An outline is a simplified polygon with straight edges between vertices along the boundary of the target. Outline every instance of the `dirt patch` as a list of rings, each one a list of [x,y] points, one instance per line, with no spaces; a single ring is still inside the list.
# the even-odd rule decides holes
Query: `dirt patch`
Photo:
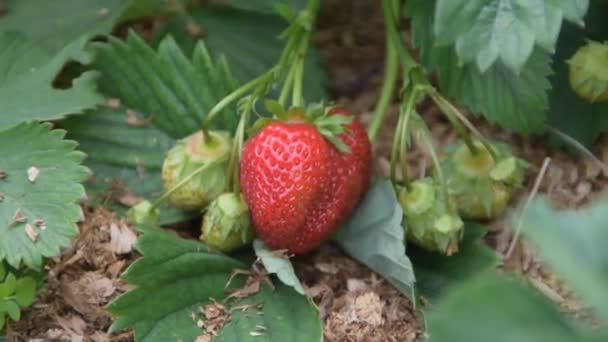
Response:
[[[307,292],[319,306],[321,318],[325,323],[324,333],[326,341],[414,341],[422,331],[420,318],[413,309],[411,301],[397,291],[387,282],[364,266],[344,255],[339,249],[332,245],[326,244],[313,254],[296,260],[296,267],[299,277],[306,287]]]
[[[45,286],[32,307],[25,312],[23,318],[13,326],[10,336],[15,341],[93,341],[97,342],[108,341],[132,341],[132,334],[127,332],[111,337],[105,333],[113,320],[104,308],[109,302],[129,288],[120,278],[120,274],[137,257],[132,248],[136,233],[113,213],[99,207],[96,211],[86,213],[84,222],[80,227],[80,235],[71,247],[47,264],[48,276]]]

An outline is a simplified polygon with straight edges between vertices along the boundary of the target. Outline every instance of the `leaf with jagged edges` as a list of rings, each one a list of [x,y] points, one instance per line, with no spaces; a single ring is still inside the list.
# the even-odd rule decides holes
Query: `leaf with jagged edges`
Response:
[[[152,226],[142,226],[143,235],[136,241],[136,247],[143,256],[129,267],[122,277],[135,287],[108,305],[108,310],[117,317],[109,330],[113,332],[130,327],[134,329],[136,341],[155,342],[176,341],[193,341],[204,334],[205,315],[201,309],[215,301],[225,306],[232,319],[220,330],[216,341],[256,341],[317,342],[322,340],[322,328],[316,308],[306,298],[285,285],[278,284],[274,290],[263,284],[260,292],[243,299],[229,299],[225,286],[235,289],[244,285],[244,276],[238,275],[231,279],[233,270],[247,268],[242,262],[210,250],[203,244],[197,241],[181,239],[177,235]]]
[[[177,15],[169,18],[165,27],[158,36],[162,37],[167,34],[171,34],[186,53],[190,53],[202,38],[212,55],[225,57],[236,79],[242,83],[250,80],[268,70],[277,62],[287,41],[280,38],[280,34],[287,28],[288,22],[284,19],[271,13],[258,13],[230,8],[200,7],[189,12],[189,16]],[[320,101],[328,98],[326,87],[326,79],[320,54],[314,47],[310,47],[307,54],[304,79],[304,97],[309,102]],[[198,25],[205,34],[201,36],[193,35],[188,29],[193,24]],[[277,96],[281,87],[277,87],[271,91]]]
[[[225,60],[214,61],[203,43],[196,44],[190,60],[186,57],[171,36],[167,36],[160,44],[157,51],[153,49],[135,33],[131,31],[125,41],[111,37],[107,43],[94,43],[96,55],[93,68],[100,71],[102,75],[99,80],[100,88],[104,94],[120,99],[125,106],[139,111],[157,127],[173,138],[182,138],[198,130],[210,109],[233,89],[235,84]],[[236,126],[238,116],[234,107],[229,106],[219,113],[214,123],[215,127],[226,129],[232,131]]]
[[[434,13],[433,28],[436,46],[454,46],[459,60],[463,63],[475,64],[480,72],[485,72],[493,65],[499,61],[513,73],[518,74],[532,55],[535,45],[550,53],[554,51],[558,36],[564,19],[583,24],[583,18],[589,6],[589,0],[437,0]]]
[[[56,77],[68,61],[75,61],[87,64],[91,59],[84,49],[86,42],[94,36],[109,33],[128,2],[120,0],[94,0],[90,1],[70,0],[60,0],[49,2],[14,0],[4,1],[3,6],[6,12],[0,21],[0,129],[5,128],[29,119],[44,120],[52,120],[93,107],[104,100],[96,91],[95,73],[87,72],[76,78],[69,84],[63,84],[61,89],[53,86]],[[58,83],[68,83],[61,78]]]
[[[547,341],[568,342],[572,341],[589,342],[606,341],[593,335],[593,328],[584,329],[570,317],[561,313],[554,303],[518,279],[491,274],[482,276],[461,284],[446,295],[437,305],[437,309],[429,312],[426,316],[428,329],[429,341],[469,341],[526,342]]]
[[[347,223],[336,233],[336,241],[350,256],[366,265],[371,269],[379,274],[409,298],[413,298],[415,278],[412,264],[405,251],[404,236],[404,231],[401,225],[403,217],[403,212],[398,202],[391,182],[385,179],[376,181],[369,190],[365,197]]]
[[[73,116],[59,123],[60,127],[68,131],[67,137],[80,143],[79,149],[86,153],[85,165],[91,169],[93,174],[85,184],[92,203],[105,203],[118,212],[123,212],[134,203],[122,200],[125,188],[137,196],[144,198],[155,198],[162,194],[161,168],[165,154],[174,144],[175,140],[146,120],[137,117],[137,113],[132,113],[130,118],[125,108],[113,109],[102,105],[98,109],[88,111],[82,115]],[[162,207],[161,214],[161,223],[166,224],[178,222],[191,217],[198,213],[186,213],[179,210],[167,207]],[[134,118],[139,121],[133,122]],[[117,201],[107,201],[112,199]]]
[[[440,90],[459,105],[469,108],[475,114],[485,116],[489,121],[497,123],[504,128],[526,133],[543,131],[548,105],[547,91],[550,87],[548,78],[551,74],[551,60],[548,53],[537,47],[531,52],[517,74],[501,61],[494,63],[483,73],[472,63],[461,64],[453,47],[441,47],[436,45],[436,40],[433,35],[434,16],[436,0],[411,0],[406,3],[406,14],[412,18],[412,32],[414,45],[420,48],[421,59],[428,71],[437,71]]]
[[[546,198],[539,198],[532,203],[522,218],[523,222],[523,232],[534,244],[543,261],[550,265],[552,270],[582,299],[593,308],[598,317],[600,322],[608,322],[608,294],[605,290],[608,286],[608,250],[604,247],[608,237],[607,225],[608,221],[608,199],[601,199],[586,207],[575,210],[554,209]]]
[[[76,145],[74,141],[64,140],[65,130],[51,130],[50,124],[42,124],[30,122],[17,125],[0,131],[0,169],[2,173],[0,177],[0,259],[17,268],[23,264],[33,269],[41,269],[43,262],[43,258],[57,255],[62,247],[68,246],[72,237],[78,233],[76,222],[83,217],[80,207],[76,202],[84,196],[84,189],[81,183],[88,175],[87,169],[81,165],[84,154],[75,150]]]

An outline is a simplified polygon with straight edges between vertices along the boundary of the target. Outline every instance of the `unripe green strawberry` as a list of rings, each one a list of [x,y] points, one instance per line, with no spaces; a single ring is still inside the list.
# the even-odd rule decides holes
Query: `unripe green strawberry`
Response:
[[[586,45],[580,47],[572,57],[567,62],[569,65],[569,81],[572,88],[579,96],[590,102],[603,102],[608,101],[608,44],[589,40]]]
[[[254,233],[250,223],[249,212],[248,208],[241,194],[229,193],[223,193],[210,203],[206,213],[203,218],[201,239],[208,245],[223,252],[228,252],[244,246],[251,243],[254,238]]]
[[[412,182],[410,189],[400,187],[398,191],[399,202],[403,209],[405,217],[404,226],[407,232],[407,241],[433,252],[438,252],[447,255],[451,255],[458,251],[458,246],[463,234],[463,222],[458,215],[454,205],[445,196],[445,192],[435,182],[433,178],[425,178]]]
[[[170,205],[185,210],[201,210],[212,200],[223,192],[227,178],[226,173],[229,152],[231,148],[231,138],[227,132],[211,131],[209,135],[211,139],[204,141],[202,132],[198,132],[178,142],[167,154],[162,167],[162,176],[166,192],[173,188],[198,169],[206,165],[211,165],[210,167],[192,177],[169,196],[168,201]]]
[[[160,220],[160,212],[159,208],[154,208],[149,201],[142,201],[128,210],[127,214],[127,218],[128,222],[136,225],[147,224],[157,224]]]
[[[513,194],[522,185],[524,173],[527,163],[513,155],[509,147],[505,144],[495,143],[490,144],[495,156],[496,160],[483,144],[478,141],[473,141],[477,151],[474,155],[463,141],[448,148],[441,164],[449,190],[455,201],[461,216],[466,219],[489,219],[497,217],[505,210]]]

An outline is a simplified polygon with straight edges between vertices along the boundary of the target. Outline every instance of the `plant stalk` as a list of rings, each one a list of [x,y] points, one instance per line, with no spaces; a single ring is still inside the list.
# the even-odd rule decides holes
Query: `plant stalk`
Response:
[[[458,134],[465,143],[472,154],[475,155],[478,153],[478,148],[474,144],[472,139],[470,135],[453,113],[454,108],[452,107],[450,103],[433,88],[429,92],[430,97],[441,110],[452,126],[454,127]]]
[[[157,208],[172,194],[189,181],[194,177],[204,171],[210,168],[215,166],[220,163],[225,161],[228,157],[228,153],[225,153],[223,156],[217,159],[210,163],[201,166],[192,172],[183,179],[177,184],[167,191],[160,197],[154,201],[151,205],[151,209]]]
[[[275,66],[259,76],[248,82],[244,84],[225,97],[212,108],[204,120],[202,126],[202,130],[204,137],[208,137],[208,132],[209,126],[216,116],[227,106],[240,98],[248,92],[260,86],[265,84],[274,79],[274,74],[276,71],[277,67]]]
[[[368,135],[372,145],[376,140],[386,117],[388,107],[394,92],[398,75],[398,67],[399,69],[398,56],[394,46],[390,42],[387,37],[385,69],[383,85],[382,86],[380,96],[373,114],[373,118],[368,129]]]

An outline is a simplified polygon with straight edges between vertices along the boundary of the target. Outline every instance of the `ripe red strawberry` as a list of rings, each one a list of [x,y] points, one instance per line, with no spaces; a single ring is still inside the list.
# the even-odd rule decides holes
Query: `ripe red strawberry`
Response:
[[[357,171],[353,175],[359,182],[357,188],[359,191],[348,197],[350,201],[346,211],[350,212],[358,203],[361,198],[366,192],[370,185],[371,180],[372,162],[372,156],[371,145],[366,131],[359,121],[353,120],[350,124],[346,125],[347,132],[340,134],[339,137],[350,149],[352,153],[340,153],[339,156],[341,168],[352,168]],[[349,116],[347,111],[338,107],[334,107],[329,111],[329,115],[338,115]],[[356,167],[351,166],[353,163]],[[340,152],[334,149],[335,152]]]
[[[327,239],[350,214],[357,204],[369,185],[371,174],[371,147],[365,131],[360,123],[354,121],[344,127],[348,131],[337,136],[351,149],[350,153],[341,152],[321,135],[313,125],[296,121],[270,123],[245,144],[241,163],[241,182],[244,196],[250,208],[252,219],[258,235],[269,247],[276,249],[286,249],[295,254],[302,254],[318,246],[323,240]],[[345,111],[336,109],[331,111],[329,115],[348,115]],[[282,155],[282,167],[275,168],[268,165],[279,164],[277,156]],[[302,146],[301,150],[291,146]]]
[[[297,235],[297,241],[288,249],[295,254],[302,254],[319,245],[322,241],[326,240],[353,211],[368,188],[371,180],[371,145],[366,132],[360,122],[354,120],[349,124],[344,126],[348,131],[337,136],[350,148],[350,153],[342,153],[331,144],[330,159],[330,186],[326,188],[318,205],[312,210],[306,223],[302,228],[301,233]],[[345,110],[340,108],[333,108],[329,111],[329,115],[337,115],[350,116]]]
[[[294,241],[308,218],[312,208],[320,201],[322,190],[329,186],[328,168],[330,155],[330,145],[324,138],[311,124],[299,122],[275,122],[266,126],[246,143],[243,148],[240,172],[240,178],[243,194],[250,209],[251,217],[257,234],[269,247],[277,249],[288,248],[290,242]]]

